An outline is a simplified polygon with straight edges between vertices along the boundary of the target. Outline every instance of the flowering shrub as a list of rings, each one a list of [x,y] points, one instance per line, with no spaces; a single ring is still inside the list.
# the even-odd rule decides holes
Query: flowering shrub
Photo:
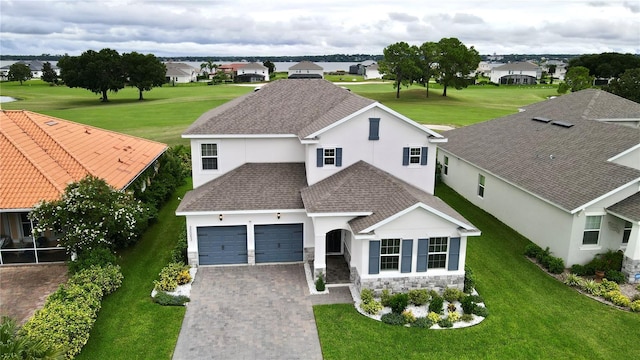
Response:
[[[156,290],[163,291],[173,291],[179,285],[183,285],[188,283],[191,281],[191,277],[189,273],[189,266],[182,263],[169,263],[160,271],[159,276],[159,280],[154,281],[155,286]]]
[[[383,308],[382,304],[379,302],[375,300],[371,300],[368,302],[362,302],[360,305],[361,308],[365,313],[373,315],[377,315]]]
[[[402,316],[404,317],[405,323],[412,323],[416,321],[416,317],[415,316],[411,310],[406,310],[402,312]]]
[[[448,319],[452,322],[456,322],[460,320],[461,316],[459,313],[455,312],[450,312],[448,315]]]
[[[636,312],[640,312],[640,300],[634,300],[630,305],[630,307],[631,311]]]
[[[60,240],[61,245],[65,247],[69,253],[80,253],[101,246],[113,249],[125,247],[136,241],[141,233],[145,230],[148,222],[148,209],[139,201],[134,199],[130,193],[118,191],[111,187],[103,180],[92,176],[88,176],[80,181],[70,184],[66,189],[61,199],[37,204],[30,214],[30,219],[38,225],[34,228],[35,233],[41,233],[48,229],[55,230],[63,234]]]
[[[428,316],[427,314],[427,319],[431,321],[432,323],[436,323],[440,321],[441,317],[438,313],[433,312],[429,312]]]

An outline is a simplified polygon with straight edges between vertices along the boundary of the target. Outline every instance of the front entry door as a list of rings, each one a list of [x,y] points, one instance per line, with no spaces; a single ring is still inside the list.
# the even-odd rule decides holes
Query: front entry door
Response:
[[[342,230],[333,230],[326,234],[326,254],[342,254]]]

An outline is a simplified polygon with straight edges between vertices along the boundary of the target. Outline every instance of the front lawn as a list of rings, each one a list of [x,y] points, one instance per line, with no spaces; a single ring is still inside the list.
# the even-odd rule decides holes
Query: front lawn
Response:
[[[391,326],[368,318],[358,313],[352,305],[326,305],[313,307],[324,359],[508,359],[612,359],[637,358],[640,354],[640,346],[637,337],[640,326],[640,314],[625,312],[603,304],[584,296],[545,273],[522,255],[528,241],[516,232],[462,198],[445,185],[438,185],[436,194],[452,206],[482,231],[482,236],[469,238],[467,263],[475,272],[478,284],[477,288],[491,314],[479,325],[468,328],[445,330],[429,330]]]
[[[114,293],[105,298],[88,342],[76,359],[171,359],[186,309],[181,306],[161,306],[152,302],[150,295],[153,285],[152,281],[156,279],[161,269],[169,262],[170,254],[183,228],[184,218],[175,216],[175,210],[179,202],[178,198],[193,186],[189,183],[181,186],[159,212],[158,221],[148,229],[138,243],[120,254],[118,263],[121,265],[124,278],[122,286]]]

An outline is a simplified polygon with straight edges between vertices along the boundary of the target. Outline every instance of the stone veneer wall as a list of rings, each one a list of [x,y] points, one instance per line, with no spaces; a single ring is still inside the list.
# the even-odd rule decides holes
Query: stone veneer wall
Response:
[[[421,276],[402,276],[391,278],[362,279],[355,268],[351,269],[351,276],[358,293],[364,288],[372,289],[379,296],[383,289],[388,289],[393,293],[406,292],[412,289],[432,289],[440,293],[446,288],[457,288],[463,291],[464,285],[464,275],[443,275]]]
[[[198,260],[198,253],[194,251],[190,251],[187,255],[188,260],[188,264],[193,267],[197,266],[199,265]]]
[[[630,283],[635,283],[640,281],[635,278],[636,274],[640,274],[640,260],[633,260],[626,256],[625,256],[623,260],[622,271],[627,277],[627,281]]]

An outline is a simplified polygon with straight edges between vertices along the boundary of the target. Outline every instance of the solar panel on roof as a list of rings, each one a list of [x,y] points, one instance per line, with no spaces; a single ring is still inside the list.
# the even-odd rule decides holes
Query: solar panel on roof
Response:
[[[532,120],[545,123],[548,123],[552,120],[544,117],[534,117],[530,120]]]
[[[573,126],[574,126],[574,124],[562,121],[553,121],[552,124],[558,126],[562,127],[569,128]]]

